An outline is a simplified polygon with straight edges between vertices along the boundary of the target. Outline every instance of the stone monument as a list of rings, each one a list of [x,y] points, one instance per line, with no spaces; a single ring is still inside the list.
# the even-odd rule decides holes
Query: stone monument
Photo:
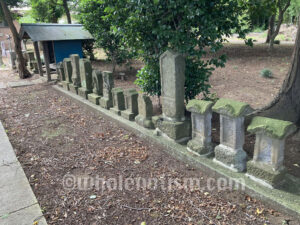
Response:
[[[135,118],[136,123],[139,124],[139,125],[149,129],[153,129],[154,127],[154,125],[152,121],[153,111],[153,106],[150,97],[144,94],[139,94],[138,99],[138,113],[139,113]]]
[[[122,88],[113,88],[112,90],[113,106],[110,110],[111,111],[118,115],[121,115],[121,111],[124,110],[125,110],[125,102],[123,90]]]
[[[262,184],[271,188],[275,187],[283,181],[286,173],[286,170],[283,164],[284,160],[284,156],[285,140],[288,136],[296,130],[296,126],[290,122],[273,119],[262,117],[255,117],[252,121],[247,130],[251,133],[256,133],[256,141],[255,143],[253,160],[247,163],[247,176],[256,181]]]
[[[194,99],[196,100],[193,100],[189,101],[188,105],[186,106],[187,110],[191,112],[192,124],[192,140],[189,141],[187,145],[188,150],[194,151],[200,155],[204,156],[208,156],[212,155],[213,151],[213,147],[211,139],[211,127],[212,111],[212,107],[214,103],[210,101],[198,100]]]
[[[100,100],[100,106],[106,109],[110,109],[113,105],[112,94],[112,92],[111,92],[114,87],[114,83],[113,76],[112,72],[106,71],[104,71],[103,74],[103,96]]]
[[[121,111],[121,116],[131,121],[135,121],[134,120],[138,113],[138,93],[135,89],[131,88],[133,89],[128,89],[124,91],[125,101],[125,111]]]
[[[212,106],[213,111],[220,114],[220,145],[215,147],[215,156],[214,161],[236,172],[240,172],[245,171],[246,167],[247,153],[243,150],[244,140],[244,117],[248,114],[252,112],[252,110],[248,104],[228,99],[219,99],[213,107]]]
[[[78,95],[86,99],[88,99],[88,94],[92,93],[93,89],[92,82],[92,67],[91,63],[89,59],[80,59],[79,64],[80,62],[80,74],[81,86],[82,87],[78,88]]]
[[[70,90],[69,86],[72,84],[72,68],[71,59],[69,58],[65,58],[63,61],[64,72],[65,76],[65,81],[62,81],[63,88],[66,90]]]
[[[169,50],[161,55],[160,60],[161,88],[162,108],[163,115],[158,119],[154,121],[156,127],[166,136],[174,140],[179,143],[184,143],[190,139],[191,128],[191,124],[190,120],[185,117],[185,107],[184,103],[185,95],[185,90],[184,86],[185,82],[185,59],[182,55]]]
[[[70,56],[72,67],[72,84],[69,85],[69,87],[70,91],[76,94],[78,94],[78,89],[81,85],[80,74],[79,62],[80,58],[78,54],[71,54]]]
[[[88,95],[88,100],[93,103],[97,105],[99,105],[99,101],[101,97],[103,94],[103,81],[102,72],[98,70],[93,70],[92,74],[93,86],[93,93],[89,94]]]

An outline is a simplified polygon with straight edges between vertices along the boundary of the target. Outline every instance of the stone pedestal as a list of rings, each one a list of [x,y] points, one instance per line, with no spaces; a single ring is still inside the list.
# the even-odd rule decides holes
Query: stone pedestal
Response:
[[[154,127],[154,125],[152,121],[153,111],[153,106],[150,97],[144,94],[139,94],[138,99],[138,113],[139,113],[135,118],[136,123],[139,124],[139,125],[149,129],[153,129]]]
[[[128,120],[134,121],[134,120],[138,113],[138,92],[134,89],[128,89],[124,91],[125,101],[125,109],[127,110],[121,111],[121,116]]]
[[[236,172],[240,172],[245,171],[246,167],[247,153],[243,150],[244,140],[244,116],[253,111],[248,104],[227,99],[219,99],[213,107],[213,111],[220,114],[220,145],[216,146],[215,151],[215,157],[214,161]]]
[[[253,160],[247,163],[247,176],[260,183],[266,186],[271,187],[275,187],[283,181],[286,173],[286,169],[283,165],[284,159],[284,155],[285,141],[286,137],[295,131],[296,127],[290,122],[273,119],[262,117],[255,117],[252,121],[247,130],[252,133],[256,133],[256,140],[255,144]]]
[[[80,70],[79,66],[79,62],[80,58],[78,54],[73,54],[69,56],[71,57],[70,58],[72,67],[72,85],[69,85],[70,91],[74,93],[78,94],[78,88],[81,87]]]
[[[65,75],[64,69],[63,62],[58,62],[56,68],[57,68],[58,80],[60,81],[64,81],[66,80]],[[36,61],[36,66],[38,71],[37,63]]]
[[[111,91],[114,86],[114,83],[113,76],[112,72],[104,71],[103,74],[103,96],[100,100],[100,106],[106,109],[110,109],[113,106],[112,93]]]
[[[80,74],[81,86],[78,90],[78,94],[82,97],[86,99],[88,99],[88,94],[92,93],[93,88],[92,81],[92,67],[91,63],[89,59],[80,59]]]
[[[175,52],[169,50],[161,55],[160,60],[160,67],[162,92],[162,108],[163,114],[160,118],[156,120],[155,125],[163,134],[177,142],[182,143],[187,141],[190,137],[190,132],[191,126],[190,121],[186,119],[185,114],[185,107],[184,102],[185,90],[184,86],[185,82],[185,60],[183,56]]]
[[[112,91],[113,102],[113,106],[114,107],[110,108],[110,112],[111,111],[118,115],[121,115],[121,111],[124,110],[125,110],[125,103],[123,89],[121,88],[113,88]]]
[[[72,82],[72,66],[70,58],[65,58],[63,61],[63,65],[65,77],[65,81],[62,81],[62,84],[64,89],[69,91],[70,90],[69,86]]]
[[[33,51],[29,51],[27,52],[28,62],[28,67],[31,71],[33,68],[33,61],[35,61],[34,51],[33,53]]]
[[[39,72],[38,67],[38,63],[35,59],[33,62],[32,60],[33,71],[32,69],[33,73],[37,74]]]
[[[192,123],[192,140],[190,140],[187,144],[187,149],[195,152],[202,156],[209,156],[213,154],[213,146],[211,140],[211,126],[212,112],[211,107],[212,109],[213,102],[209,101],[195,100],[191,100],[186,107],[188,111],[192,112],[191,113]]]
[[[93,70],[92,74],[93,86],[93,93],[89,94],[88,95],[88,100],[93,103],[97,105],[99,105],[99,103],[100,99],[103,94],[103,79],[101,71],[97,70]]]

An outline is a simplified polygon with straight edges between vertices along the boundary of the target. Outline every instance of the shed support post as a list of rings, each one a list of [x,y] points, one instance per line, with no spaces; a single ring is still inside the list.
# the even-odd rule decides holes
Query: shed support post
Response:
[[[39,49],[38,44],[38,42],[33,42],[35,53],[37,59],[38,67],[39,72],[40,76],[43,76],[42,62],[41,61]]]
[[[49,55],[49,51],[47,42],[43,41],[45,42],[41,42],[43,43],[43,52],[45,64],[46,67],[47,79],[48,82],[51,81],[50,66],[49,67],[50,62]]]

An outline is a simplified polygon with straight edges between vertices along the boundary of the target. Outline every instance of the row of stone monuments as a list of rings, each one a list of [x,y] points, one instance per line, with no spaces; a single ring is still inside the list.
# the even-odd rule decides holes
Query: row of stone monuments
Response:
[[[134,89],[125,90],[114,86],[113,73],[106,71],[102,72],[97,70],[93,70],[90,61],[86,59],[80,59],[78,55],[71,55],[58,65],[59,76],[63,87],[67,90],[79,95],[93,103],[111,111],[112,112],[149,129],[156,129],[155,133],[183,144],[187,143],[187,149],[202,157],[214,157],[214,162],[236,172],[242,172],[247,171],[246,175],[256,181],[271,188],[275,187],[282,181],[286,171],[283,165],[285,139],[297,128],[290,122],[261,117],[255,117],[249,126],[248,131],[256,134],[256,140],[253,159],[249,161],[246,153],[243,149],[244,141],[244,118],[253,111],[248,104],[227,99],[219,99],[216,103],[202,100],[191,100],[185,107],[184,96],[185,70],[185,60],[183,56],[173,51],[167,51],[160,58],[162,105],[162,116],[153,116],[152,100],[146,94],[140,94]],[[220,117],[220,145],[214,146],[211,137],[211,126],[212,112],[218,113]],[[187,116],[186,111],[191,112],[191,116]]]

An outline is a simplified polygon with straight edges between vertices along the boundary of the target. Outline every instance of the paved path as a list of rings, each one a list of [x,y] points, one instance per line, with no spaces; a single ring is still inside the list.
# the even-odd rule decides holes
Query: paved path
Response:
[[[40,207],[23,170],[19,162],[18,161],[11,145],[4,129],[0,121],[0,225],[47,225],[46,221],[42,214]]]

